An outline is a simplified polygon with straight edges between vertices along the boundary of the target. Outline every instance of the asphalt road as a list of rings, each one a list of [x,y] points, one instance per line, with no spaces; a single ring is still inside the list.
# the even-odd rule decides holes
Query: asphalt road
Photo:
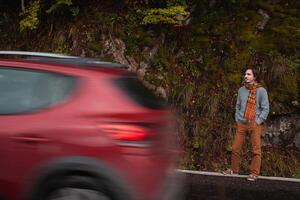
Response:
[[[294,179],[275,177],[259,177],[255,182],[247,181],[246,176],[240,175],[227,176],[219,173],[203,172],[185,171],[181,171],[184,175],[186,183],[186,188],[185,189],[186,195],[186,200],[300,200],[300,179]]]

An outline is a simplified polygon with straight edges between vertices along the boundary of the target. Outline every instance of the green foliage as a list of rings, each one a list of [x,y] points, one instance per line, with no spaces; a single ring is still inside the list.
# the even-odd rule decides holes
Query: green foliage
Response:
[[[74,17],[78,15],[79,13],[79,7],[74,7],[70,8],[70,10],[73,17],[74,15]]]
[[[20,16],[24,17],[19,23],[21,32],[22,31],[27,30],[32,30],[37,29],[39,23],[38,14],[40,11],[40,1],[38,0],[34,1],[32,1],[29,3],[29,7],[25,11],[20,14]]]
[[[73,0],[55,0],[57,1],[53,4],[51,6],[47,11],[46,9],[46,13],[58,12],[56,11],[58,10],[60,10],[58,9],[64,6],[71,6],[73,4],[72,1]]]
[[[270,85],[271,84],[276,83],[278,87],[272,88],[272,92],[270,95],[274,102],[274,108],[272,109],[277,109],[281,107],[280,104],[285,104],[286,110],[290,106],[292,106],[292,102],[299,99],[299,90],[297,82],[298,73],[297,68],[299,69],[299,60],[292,57],[288,57],[281,54],[275,51],[271,51],[269,54],[270,58],[273,62],[273,66],[269,75],[270,77],[268,81]],[[277,112],[281,110],[273,110]]]
[[[180,25],[189,17],[190,13],[187,11],[185,6],[170,6],[172,7],[162,8],[157,8],[151,9],[147,11],[144,18],[143,19],[143,24],[167,24]]]
[[[240,73],[229,73],[228,75],[227,73],[226,80],[228,83],[232,83],[236,85],[240,85],[242,81],[242,77]]]
[[[300,178],[299,176],[300,168],[299,169],[300,163],[299,156],[300,156],[299,152],[291,150],[288,151],[285,149],[274,148],[276,147],[272,148],[263,148],[264,155],[262,159],[262,169],[261,173],[262,175],[275,176],[287,177]]]
[[[65,11],[65,9],[69,9],[68,10],[72,15],[73,16],[77,16],[79,13],[79,7],[74,7],[73,4],[72,0],[56,0],[56,2],[50,6],[50,7],[47,11],[46,9],[46,13],[61,13]]]
[[[135,56],[136,60],[144,56],[141,53],[141,52],[145,46],[149,47],[153,46],[158,37],[159,33],[160,32],[146,31],[146,27],[142,26],[141,23],[140,23],[143,17],[141,11],[134,11],[127,13],[127,14],[123,19],[119,20],[116,20],[119,22],[116,22],[116,26],[118,26],[117,23],[120,22],[122,23],[122,28],[118,28],[115,33],[116,34],[125,42],[126,42],[126,53],[131,56]],[[112,25],[115,22],[111,22]]]
[[[97,11],[95,14],[95,18],[99,23],[104,24],[114,24],[116,21],[118,17],[116,13],[112,13]]]
[[[296,55],[290,57],[291,61],[292,61],[289,66],[294,69],[297,69],[300,73],[300,54],[296,54]]]
[[[25,11],[20,13],[20,15],[22,18],[19,23],[20,29],[21,31],[28,30],[32,30],[37,29],[39,24],[39,20],[38,17],[39,13],[43,11],[40,0],[33,0],[29,2],[29,6],[28,7]],[[70,7],[73,5],[72,0],[56,0],[56,2],[47,10],[44,12],[49,13],[62,12],[63,8],[67,7],[69,8],[69,12],[71,12],[72,16],[77,16],[79,13],[79,8],[77,7]]]
[[[269,54],[272,59],[273,62],[280,65],[286,65],[291,69],[296,69],[300,70],[300,55],[297,54],[292,56],[286,56],[276,51],[270,51],[270,53]]]
[[[52,45],[52,50],[56,53],[68,54],[69,52],[69,47],[65,36],[63,35],[57,35],[54,39]]]
[[[186,6],[187,4],[186,5],[186,0],[167,0],[167,7],[176,6],[180,5],[181,6]]]
[[[300,179],[300,169],[296,169],[293,174],[292,177],[295,178]]]

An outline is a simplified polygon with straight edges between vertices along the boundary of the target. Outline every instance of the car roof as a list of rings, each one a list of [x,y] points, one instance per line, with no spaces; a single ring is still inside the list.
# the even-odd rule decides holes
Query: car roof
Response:
[[[40,52],[18,51],[0,51],[0,57],[10,58],[11,57],[16,58],[19,60],[29,61],[34,62],[39,62],[51,64],[59,64],[72,66],[89,67],[111,68],[123,69],[127,69],[129,67],[128,66],[124,64],[102,61],[95,58],[78,56],[72,56],[61,54],[54,53]]]

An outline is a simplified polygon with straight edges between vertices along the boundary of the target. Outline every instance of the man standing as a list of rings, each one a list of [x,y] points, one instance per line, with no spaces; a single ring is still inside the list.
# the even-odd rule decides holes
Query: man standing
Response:
[[[251,172],[247,178],[247,180],[251,181],[255,181],[260,173],[261,161],[261,135],[264,123],[267,118],[269,111],[269,106],[268,95],[266,89],[261,86],[259,77],[258,72],[254,69],[250,68],[246,70],[244,77],[245,85],[239,89],[238,94],[236,106],[235,119],[237,123],[237,128],[234,141],[232,148],[231,163],[231,168],[226,170],[223,174],[236,174],[239,172],[240,158],[241,151],[245,138],[246,134],[249,133],[250,135],[252,147],[252,151]]]

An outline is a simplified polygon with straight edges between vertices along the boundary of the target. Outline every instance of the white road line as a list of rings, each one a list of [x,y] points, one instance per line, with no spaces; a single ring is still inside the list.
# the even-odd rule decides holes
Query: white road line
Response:
[[[231,177],[245,178],[248,176],[246,175],[225,175],[221,173],[217,172],[198,171],[188,170],[181,170],[179,169],[178,171],[183,173],[192,174],[207,175],[214,176]],[[278,177],[264,176],[260,176],[257,178],[262,179],[268,180],[281,181],[296,182],[300,183],[300,179],[292,178]]]

